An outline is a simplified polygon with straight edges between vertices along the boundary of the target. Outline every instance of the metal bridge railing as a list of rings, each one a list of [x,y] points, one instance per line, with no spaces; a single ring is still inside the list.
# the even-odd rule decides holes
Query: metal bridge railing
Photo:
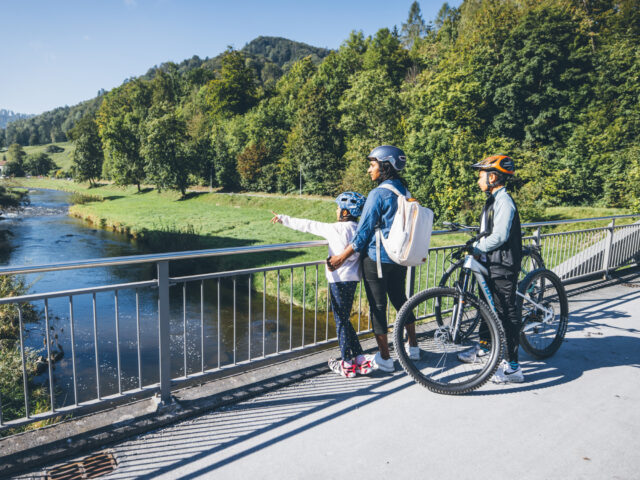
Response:
[[[8,355],[10,348],[18,357],[15,372],[1,372],[15,379],[13,387],[4,382],[6,391],[0,390],[0,434],[9,429],[70,414],[96,410],[135,397],[143,397],[159,392],[162,401],[171,402],[171,390],[185,385],[188,380],[204,380],[224,370],[237,370],[296,351],[303,351],[336,341],[335,328],[330,316],[328,288],[323,269],[324,260],[173,277],[169,273],[169,262],[326,246],[326,241],[306,242],[97,259],[46,265],[0,268],[0,275],[22,275],[85,268],[122,268],[145,264],[155,264],[151,278],[140,281],[37,293],[0,299],[0,313],[9,316],[19,330],[19,338],[0,344]],[[640,215],[621,216],[526,224],[522,226],[534,232],[524,240],[539,246],[546,265],[568,282],[592,277],[638,261],[640,250],[640,223],[616,226],[616,220],[636,218]],[[407,292],[436,286],[447,267],[450,253],[457,245],[432,248],[425,264],[410,271]],[[368,307],[361,283],[355,297],[352,319],[359,334],[370,333]],[[542,232],[549,227],[595,220],[610,220],[609,226],[562,232]],[[34,359],[39,352],[41,358],[34,372]],[[452,232],[438,231],[433,235],[444,235]],[[389,317],[395,314],[389,307]]]

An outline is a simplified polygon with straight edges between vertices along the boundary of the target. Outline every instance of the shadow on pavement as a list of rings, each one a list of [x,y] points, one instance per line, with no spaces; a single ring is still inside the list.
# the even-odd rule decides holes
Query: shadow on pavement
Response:
[[[591,298],[587,297],[570,300],[570,317],[568,329],[568,337],[554,356],[544,360],[533,359],[521,350],[521,362],[526,381],[523,385],[486,386],[470,395],[489,395],[513,393],[542,389],[570,382],[578,378],[587,371],[622,366],[640,367],[640,329],[610,324],[612,319],[632,318],[628,311],[616,308],[624,304],[640,299],[640,290],[630,289],[620,286],[621,294],[614,299],[602,297]],[[604,334],[601,330],[605,328],[612,332],[619,332],[619,335]],[[573,334],[582,335],[577,338]]]
[[[180,478],[186,479],[199,477],[270,446],[346,414],[360,407],[398,392],[413,385],[406,382],[391,388],[390,383],[402,377],[379,374],[350,380],[333,375],[324,375],[232,407],[222,409],[199,419],[195,422],[186,422],[136,441],[138,445],[132,449],[129,445],[127,457],[122,459],[121,467],[108,478],[131,479],[152,479],[233,447],[243,442],[252,440],[263,434],[276,434],[238,452],[225,457],[187,475],[181,473]],[[277,428],[290,427],[284,432],[277,435]],[[346,401],[350,401],[336,412],[335,407]],[[331,408],[331,413],[322,413]]]

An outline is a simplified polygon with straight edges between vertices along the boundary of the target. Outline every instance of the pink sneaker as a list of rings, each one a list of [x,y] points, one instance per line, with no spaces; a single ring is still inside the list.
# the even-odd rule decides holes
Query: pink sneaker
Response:
[[[336,373],[347,378],[352,378],[356,376],[356,364],[349,364],[341,360],[335,359],[331,359],[328,361],[328,365],[331,370]]]
[[[355,361],[355,369],[356,373],[362,375],[366,375],[370,373],[373,369],[371,361],[367,359],[365,355],[359,355]]]

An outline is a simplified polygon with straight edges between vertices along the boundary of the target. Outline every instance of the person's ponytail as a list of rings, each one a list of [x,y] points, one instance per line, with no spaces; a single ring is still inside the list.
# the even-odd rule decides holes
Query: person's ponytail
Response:
[[[396,179],[400,181],[407,189],[408,185],[406,181],[394,167],[393,167],[391,163],[387,161],[383,162],[378,161],[380,173],[380,175],[377,180],[378,185],[379,184],[387,180],[391,180]]]

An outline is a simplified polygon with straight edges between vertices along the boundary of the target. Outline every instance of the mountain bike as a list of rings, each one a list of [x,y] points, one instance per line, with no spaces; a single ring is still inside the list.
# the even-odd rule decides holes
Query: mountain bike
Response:
[[[455,261],[464,257],[459,279],[453,287],[436,287],[422,291],[410,297],[397,314],[394,330],[394,345],[403,345],[405,326],[415,321],[416,336],[422,354],[419,360],[411,360],[404,348],[396,348],[397,355],[404,370],[418,383],[434,392],[448,394],[463,394],[475,390],[488,381],[495,372],[503,356],[504,344],[504,331],[497,317],[494,301],[486,280],[489,271],[472,255],[471,241],[451,253]],[[519,285],[517,292],[517,309],[523,320],[520,340],[524,349],[537,358],[544,358],[553,354],[559,347],[565,334],[568,320],[568,304],[565,291],[559,278],[548,269],[537,269],[528,273]],[[485,362],[471,364],[460,362],[456,356],[479,341],[479,329],[483,321],[488,332],[490,348]],[[475,295],[470,289],[472,278],[476,282],[484,300]]]
[[[519,281],[523,280],[529,272],[538,269],[545,267],[538,245],[524,245],[522,251],[522,255],[521,268],[519,276]],[[460,277],[465,259],[461,258],[453,259],[450,254],[445,260],[451,263],[440,279],[438,287],[444,287],[451,286],[460,281]],[[464,231],[473,236],[466,244],[470,245],[478,238],[474,235],[480,227],[470,226],[452,222],[445,222],[442,224],[453,232],[458,231]],[[469,291],[473,292],[475,296],[480,296],[479,287],[474,277],[470,281]],[[475,325],[470,322],[468,326],[471,330]],[[437,319],[440,312],[436,311]],[[467,333],[463,331],[462,333],[463,337]]]

